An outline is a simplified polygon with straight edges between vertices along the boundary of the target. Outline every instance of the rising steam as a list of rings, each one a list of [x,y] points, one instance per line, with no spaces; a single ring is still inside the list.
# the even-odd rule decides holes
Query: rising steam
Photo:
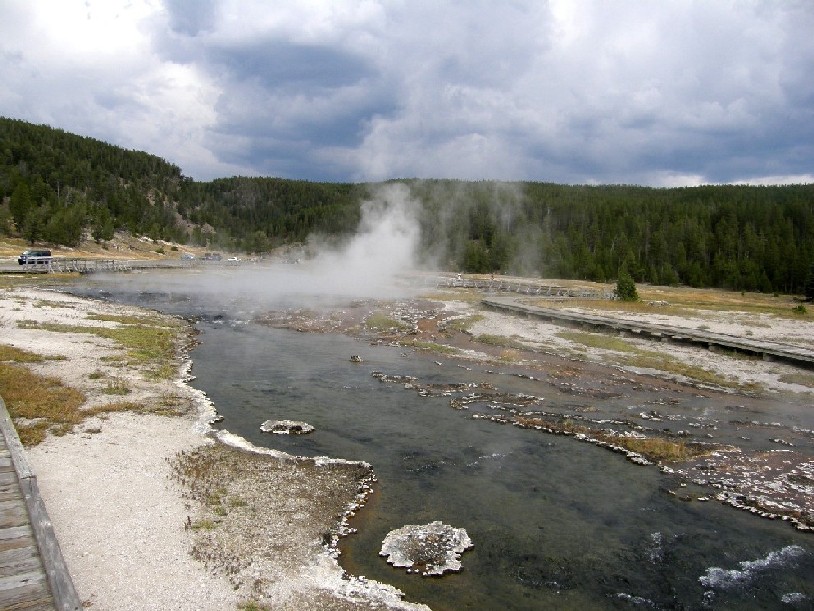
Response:
[[[194,295],[201,309],[254,312],[282,307],[312,307],[340,303],[359,298],[392,298],[411,295],[413,290],[398,279],[399,275],[414,268],[419,237],[419,225],[417,220],[418,202],[412,199],[408,188],[401,184],[389,184],[379,189],[370,201],[363,202],[361,209],[362,215],[357,232],[340,247],[325,238],[311,236],[306,251],[311,255],[298,264],[273,263],[207,264],[193,268],[190,273],[170,271],[152,271],[137,283],[141,290]],[[129,281],[119,273],[97,278],[115,290],[117,286],[128,289]]]
[[[329,292],[340,294],[346,291],[353,295],[368,297],[378,296],[386,297],[398,274],[415,268],[420,232],[416,215],[420,204],[411,198],[409,190],[406,185],[396,183],[383,186],[372,200],[363,202],[361,209],[362,217],[357,232],[343,248],[330,248],[319,245],[318,239],[312,238],[309,245],[312,249],[315,245],[319,254],[308,264],[309,272],[320,276]]]

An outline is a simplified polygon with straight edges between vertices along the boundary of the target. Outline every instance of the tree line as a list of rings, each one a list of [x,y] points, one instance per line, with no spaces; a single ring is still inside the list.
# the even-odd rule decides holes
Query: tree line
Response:
[[[409,188],[420,233],[420,257],[427,263],[451,270],[529,274],[550,277],[613,281],[623,269],[637,282],[803,294],[814,281],[814,185],[758,186],[727,185],[677,188],[657,188],[623,185],[581,186],[536,182],[476,182],[440,180],[402,180]],[[0,233],[23,236],[28,242],[76,245],[87,235],[100,242],[111,239],[115,230],[185,243],[263,253],[279,245],[303,241],[314,232],[341,237],[355,232],[361,216],[361,202],[375,197],[381,184],[322,183],[278,178],[231,177],[205,182],[185,178],[178,167],[149,153],[129,150],[46,126],[0,117]]]

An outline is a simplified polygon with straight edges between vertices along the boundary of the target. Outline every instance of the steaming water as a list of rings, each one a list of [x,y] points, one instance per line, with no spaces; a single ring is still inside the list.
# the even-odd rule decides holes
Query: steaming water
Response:
[[[635,466],[618,455],[578,441],[472,419],[469,413],[450,409],[448,397],[426,398],[399,385],[380,383],[370,372],[416,376],[426,383],[491,382],[502,390],[538,394],[553,408],[567,399],[538,383],[473,366],[471,372],[450,361],[438,366],[433,359],[397,348],[370,345],[344,336],[299,333],[266,328],[248,322],[248,310],[269,309],[267,303],[241,301],[237,294],[219,302],[175,278],[173,293],[157,289],[154,276],[132,275],[125,285],[103,283],[109,297],[176,313],[202,316],[200,345],[193,353],[195,385],[207,392],[225,418],[224,427],[258,444],[302,455],[324,455],[371,462],[380,483],[375,495],[353,524],[361,531],[343,541],[341,562],[349,571],[398,586],[410,600],[428,603],[433,609],[658,608],[811,608],[814,594],[814,537],[796,531],[787,524],[764,520],[716,503],[683,502],[664,492],[664,477],[656,468]],[[377,555],[386,532],[404,525],[426,523],[437,519],[467,530],[476,547],[462,555],[463,573],[428,579],[393,568]],[[292,437],[263,434],[258,428],[265,419],[301,419],[317,427],[312,435]],[[646,389],[629,389],[623,398],[595,401],[645,403],[653,399]],[[706,404],[708,409],[726,409],[732,398],[723,396]],[[349,362],[352,353],[363,357],[361,365]]]

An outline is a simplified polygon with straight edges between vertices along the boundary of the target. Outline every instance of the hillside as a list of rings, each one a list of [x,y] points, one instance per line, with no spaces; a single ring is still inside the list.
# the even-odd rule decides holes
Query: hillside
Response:
[[[501,272],[602,281],[615,279],[623,267],[639,282],[801,294],[811,281],[814,264],[814,185],[756,187],[728,185],[662,189],[624,185],[578,186],[533,182],[468,182],[452,180],[404,180],[420,230],[420,260],[447,269],[474,272]],[[311,232],[339,236],[354,232],[361,216],[361,202],[374,197],[383,184],[317,183],[290,179],[231,177],[202,183],[183,176],[179,167],[148,153],[128,150],[49,127],[0,117],[0,234],[34,243],[75,246],[88,236],[101,244],[112,239],[115,231],[196,246],[261,253],[280,245],[304,240]]]

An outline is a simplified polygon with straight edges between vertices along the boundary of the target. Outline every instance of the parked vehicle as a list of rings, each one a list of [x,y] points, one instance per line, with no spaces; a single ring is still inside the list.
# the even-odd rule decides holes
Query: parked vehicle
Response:
[[[18,264],[22,265],[27,264],[46,264],[51,262],[52,258],[52,254],[50,250],[26,250],[18,256]]]

